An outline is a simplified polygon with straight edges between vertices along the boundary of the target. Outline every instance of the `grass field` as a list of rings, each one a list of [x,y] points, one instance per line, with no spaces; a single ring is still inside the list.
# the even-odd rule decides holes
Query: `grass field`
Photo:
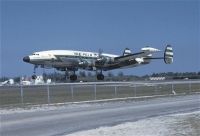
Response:
[[[106,84],[67,84],[53,85],[21,86],[0,86],[0,108],[12,106],[37,105],[39,104],[58,103],[68,102],[83,101],[92,100],[109,99],[113,98],[136,97],[142,96],[163,95],[171,95],[173,89],[178,95],[183,93],[188,94],[196,92],[200,92],[200,83],[178,83],[168,84],[164,83],[158,84],[151,83],[145,84],[138,84],[126,83],[118,84],[120,83]]]

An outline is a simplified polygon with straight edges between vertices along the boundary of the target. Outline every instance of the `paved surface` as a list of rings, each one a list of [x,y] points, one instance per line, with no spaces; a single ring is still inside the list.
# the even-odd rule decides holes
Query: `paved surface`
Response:
[[[150,99],[141,101],[126,101],[114,102],[95,104],[81,104],[69,106],[69,105],[63,108],[58,108],[53,110],[49,110],[26,112],[11,114],[1,114],[1,136],[53,136],[69,134],[77,131],[95,128],[102,126],[116,125],[123,122],[140,120],[141,119],[163,115],[200,110],[200,94],[195,95],[181,96]]]

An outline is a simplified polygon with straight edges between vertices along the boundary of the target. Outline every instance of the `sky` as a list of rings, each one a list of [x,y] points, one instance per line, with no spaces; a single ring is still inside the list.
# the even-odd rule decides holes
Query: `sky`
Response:
[[[200,1],[196,0],[160,0],[148,0],[106,1],[97,0],[93,1],[87,0],[61,0],[57,1],[53,0],[34,0],[22,1],[2,0],[0,4],[1,8],[0,14],[1,18],[0,37],[0,77],[7,76],[14,77],[12,76],[32,75],[33,71],[33,66],[22,61],[23,57],[37,51],[56,49],[65,49],[89,51],[93,51],[97,52],[101,49],[106,53],[111,53],[121,55],[123,51],[126,47],[130,48],[133,52],[139,52],[142,47],[147,46],[151,46],[163,50],[167,44],[172,45],[174,50],[174,63],[170,65],[166,65],[162,60],[154,60],[151,64],[139,67],[126,69],[114,70],[113,72],[123,71],[126,75],[130,74],[139,75],[151,74],[155,72],[200,72]],[[41,68],[36,71],[41,72]]]

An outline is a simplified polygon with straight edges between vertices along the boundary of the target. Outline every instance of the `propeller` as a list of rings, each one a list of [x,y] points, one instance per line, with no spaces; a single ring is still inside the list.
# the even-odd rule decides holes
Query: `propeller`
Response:
[[[88,67],[92,65],[92,62],[85,59],[82,59],[80,56],[79,61],[79,65],[84,68]]]
[[[102,56],[103,50],[101,49],[99,49],[98,54],[98,59],[102,59],[104,57]]]
[[[101,54],[103,54],[103,50],[101,49],[99,49],[98,54],[97,61],[95,62],[97,65],[101,65],[105,63],[107,59],[106,57]]]

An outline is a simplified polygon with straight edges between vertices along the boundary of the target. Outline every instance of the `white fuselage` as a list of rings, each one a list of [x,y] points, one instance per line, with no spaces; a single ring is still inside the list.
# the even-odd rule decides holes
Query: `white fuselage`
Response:
[[[98,53],[94,52],[87,52],[81,51],[65,50],[50,50],[48,51],[44,51],[36,52],[29,56],[31,61],[47,60],[56,59],[56,56],[60,56],[73,57],[77,57],[91,59],[97,59],[98,57]],[[107,54],[103,53],[102,55],[108,57],[116,57],[119,55]]]
[[[78,67],[85,69],[92,70],[94,69],[95,71],[95,62],[99,57],[99,53],[95,52],[73,51],[75,50],[48,50],[50,51],[45,51],[35,52],[31,55],[28,56],[29,60],[25,62],[27,62],[36,65],[40,65],[44,67],[48,67],[63,68],[71,67],[72,65]],[[113,58],[118,56],[118,55],[102,53],[101,55],[107,58]],[[86,64],[87,62],[87,66],[83,66]]]

